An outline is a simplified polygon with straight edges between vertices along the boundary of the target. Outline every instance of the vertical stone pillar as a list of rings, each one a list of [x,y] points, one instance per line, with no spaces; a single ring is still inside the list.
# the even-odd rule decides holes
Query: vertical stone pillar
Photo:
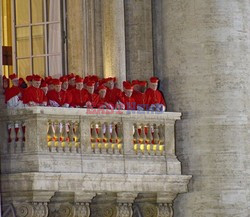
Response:
[[[138,79],[142,79],[146,80],[153,75],[153,56],[152,33],[152,13],[151,0],[137,1],[139,0],[125,0],[125,18],[126,40],[126,55],[127,79],[129,80]]]
[[[163,25],[164,72],[163,81],[169,110],[183,112],[183,120],[178,122],[176,132],[177,138],[177,154],[183,165],[183,173],[193,175],[189,188],[189,193],[178,196],[174,208],[175,216],[181,217],[234,216],[245,217],[249,216],[247,193],[247,187],[250,181],[247,181],[248,173],[245,165],[249,165],[247,158],[249,151],[248,120],[249,108],[247,108],[250,93],[249,88],[250,66],[250,36],[249,32],[250,4],[248,0],[239,1],[211,0],[213,1],[166,0],[162,2],[163,15],[162,19]]]
[[[82,0],[75,0],[73,5],[71,0],[67,0],[67,30],[68,50],[67,52],[68,56],[68,72],[71,73],[73,72],[82,76],[85,72],[86,71],[85,67],[87,63],[85,59],[85,55],[84,50],[85,52],[86,47],[84,43],[85,34],[84,27],[85,27],[84,20],[85,13],[83,13],[83,5],[84,1]]]
[[[124,12],[124,0],[102,0],[102,22],[103,20],[102,26],[103,48],[103,58],[104,76],[107,77],[112,76],[116,76],[118,80],[118,84],[121,88],[122,81],[126,79],[126,71],[125,48],[125,35]]]

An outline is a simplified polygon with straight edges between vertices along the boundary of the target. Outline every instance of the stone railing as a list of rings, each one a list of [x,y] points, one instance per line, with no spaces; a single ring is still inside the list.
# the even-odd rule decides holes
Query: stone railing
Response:
[[[0,116],[0,121],[2,188],[4,204],[10,204],[17,212],[25,210],[33,214],[28,216],[34,216],[40,210],[42,216],[103,216],[99,213],[107,213],[109,209],[116,214],[110,216],[131,216],[133,212],[138,212],[138,216],[144,216],[143,211],[152,210],[156,213],[170,213],[166,216],[172,216],[172,202],[178,193],[186,192],[190,176],[181,175],[181,165],[175,155],[175,122],[180,119],[181,114],[168,112],[164,113],[138,113],[127,111],[93,110],[43,107],[34,107],[16,110],[3,110]],[[86,214],[75,214],[82,211]],[[65,215],[68,212],[72,214]]]

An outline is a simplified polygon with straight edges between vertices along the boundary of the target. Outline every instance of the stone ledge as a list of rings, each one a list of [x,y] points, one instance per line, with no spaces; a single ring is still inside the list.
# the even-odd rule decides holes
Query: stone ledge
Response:
[[[18,174],[2,175],[1,179],[2,191],[4,193],[22,191],[58,191],[75,192],[79,191],[94,192],[161,192],[171,192],[182,193],[187,192],[187,185],[191,177],[187,175],[136,175],[114,174],[87,174],[65,173],[20,173]]]

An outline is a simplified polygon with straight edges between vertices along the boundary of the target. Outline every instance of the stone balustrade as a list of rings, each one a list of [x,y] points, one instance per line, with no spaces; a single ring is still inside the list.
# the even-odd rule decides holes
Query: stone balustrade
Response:
[[[128,111],[95,110],[40,107],[34,107],[16,110],[4,110],[0,115],[1,158],[2,184],[3,200],[6,207],[9,203],[19,213],[27,212],[27,215],[18,214],[17,216],[66,216],[70,217],[85,216],[89,217],[116,216],[131,216],[145,216],[149,210],[156,213],[156,216],[172,216],[172,203],[177,194],[187,191],[187,186],[190,176],[181,175],[181,165],[175,155],[175,121],[180,119],[180,113],[158,113],[152,112],[140,113]]]

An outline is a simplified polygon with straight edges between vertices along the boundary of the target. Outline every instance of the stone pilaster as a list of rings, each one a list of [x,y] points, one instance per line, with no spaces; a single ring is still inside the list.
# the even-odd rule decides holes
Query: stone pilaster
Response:
[[[126,79],[126,71],[125,48],[125,35],[124,12],[124,0],[106,0],[102,2],[102,21],[103,21],[102,25],[103,57],[104,76],[107,77],[112,76],[116,76],[118,80],[118,85],[121,87],[122,81]]]
[[[148,80],[149,77],[153,75],[153,56],[152,33],[152,13],[151,0],[137,1],[139,0],[124,0],[125,8],[125,12],[126,46],[126,65],[127,69],[126,74],[128,80],[139,79],[143,79]]]
[[[83,5],[84,1],[82,0],[75,0],[73,5],[71,1],[67,0],[67,36],[68,48],[67,52],[68,58],[68,72],[70,73],[72,72],[80,75],[84,75],[85,69],[84,67],[88,64],[83,60],[85,60],[84,51],[85,51],[84,40],[85,39],[84,35],[85,33],[84,28],[84,24],[83,20],[84,20],[85,13],[83,13]]]
[[[229,1],[221,0],[215,1],[163,0],[162,4],[163,14],[162,20],[163,24],[164,74],[162,80],[169,110],[174,111],[179,111],[183,113],[183,120],[177,123],[176,136],[177,145],[176,149],[178,157],[182,162],[184,174],[192,174],[193,178],[189,186],[189,193],[180,195],[175,202],[175,216],[182,217],[232,216],[245,217],[249,216],[248,206],[249,202],[247,189],[249,173],[245,166],[250,164],[246,157],[249,150],[249,134],[248,130],[249,100],[250,93],[249,89],[250,65],[249,61],[250,49],[250,36],[249,32],[250,6],[249,0],[237,1]]]

